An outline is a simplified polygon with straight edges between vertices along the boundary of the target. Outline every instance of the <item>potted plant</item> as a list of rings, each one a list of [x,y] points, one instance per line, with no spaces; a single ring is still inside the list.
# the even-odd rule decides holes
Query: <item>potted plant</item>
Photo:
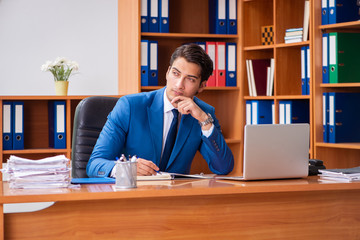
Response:
[[[59,57],[54,61],[47,61],[46,63],[41,66],[41,70],[44,71],[49,71],[53,74],[55,82],[56,95],[67,95],[68,88],[69,78],[73,73],[79,69],[79,66],[77,62],[69,60],[63,57]]]

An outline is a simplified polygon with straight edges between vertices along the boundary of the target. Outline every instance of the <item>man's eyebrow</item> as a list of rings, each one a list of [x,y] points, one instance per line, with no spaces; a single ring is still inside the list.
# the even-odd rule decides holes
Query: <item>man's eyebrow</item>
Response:
[[[197,79],[199,78],[199,76],[193,75],[187,75],[187,77],[191,77]],[[172,69],[174,69],[179,72],[181,73],[181,71],[175,67],[173,65]]]

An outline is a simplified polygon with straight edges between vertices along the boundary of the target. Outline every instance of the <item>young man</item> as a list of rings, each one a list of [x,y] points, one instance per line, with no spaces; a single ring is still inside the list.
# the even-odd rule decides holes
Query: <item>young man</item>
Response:
[[[122,154],[129,155],[137,155],[138,159],[137,170],[137,175],[153,175],[158,170],[176,173],[189,173],[192,161],[198,149],[207,162],[211,171],[217,174],[227,174],[232,171],[234,163],[233,155],[225,142],[218,121],[215,116],[215,109],[194,96],[203,91],[207,81],[213,70],[213,65],[212,61],[203,49],[195,44],[179,46],[171,56],[170,65],[166,74],[166,87],[155,91],[129,95],[120,98],[110,115],[97,141],[87,166],[87,173],[89,177],[101,177],[110,176],[115,177],[115,159]],[[174,136],[173,140],[169,139]]]

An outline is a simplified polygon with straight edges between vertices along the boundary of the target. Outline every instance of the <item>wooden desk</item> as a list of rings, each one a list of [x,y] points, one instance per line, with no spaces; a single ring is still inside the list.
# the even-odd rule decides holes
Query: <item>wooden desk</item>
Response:
[[[5,239],[155,239],[346,239],[360,239],[360,183],[321,183],[316,176],[306,179],[242,182],[205,180],[179,180],[163,182],[145,182],[139,185],[137,189],[114,191],[111,185],[84,185],[79,189],[27,190],[19,190],[9,189],[7,183],[3,184],[3,193],[0,199],[1,206],[6,203],[42,202],[55,201],[54,205],[44,210],[31,213],[23,213],[3,214],[4,232]]]

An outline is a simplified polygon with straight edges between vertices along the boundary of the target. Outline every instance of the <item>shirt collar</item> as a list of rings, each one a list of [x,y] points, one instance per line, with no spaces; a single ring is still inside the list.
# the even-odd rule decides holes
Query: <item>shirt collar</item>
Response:
[[[164,95],[164,113],[166,113],[172,110],[173,108],[174,110],[174,107],[169,100],[166,94],[166,90],[165,88]]]

